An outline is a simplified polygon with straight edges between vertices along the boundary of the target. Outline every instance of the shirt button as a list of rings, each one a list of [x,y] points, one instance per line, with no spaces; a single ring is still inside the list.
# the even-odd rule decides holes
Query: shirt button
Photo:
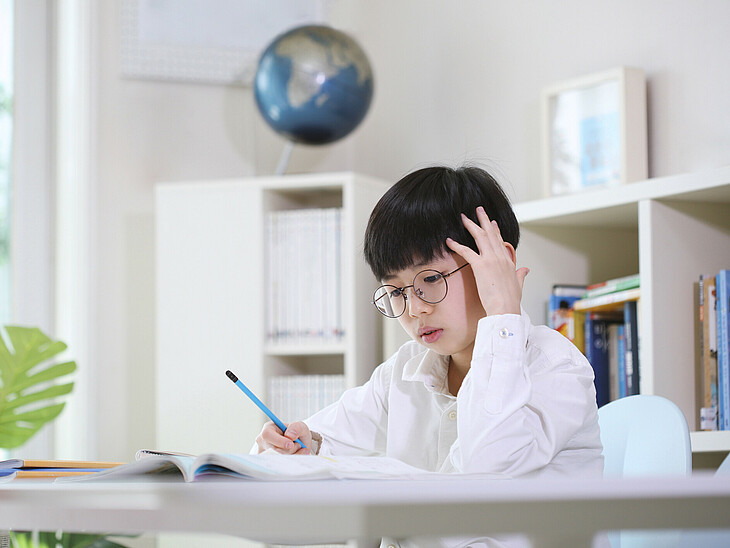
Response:
[[[506,328],[501,328],[499,332],[499,336],[504,339],[508,338],[510,334],[508,329]]]
[[[457,416],[457,412],[453,410],[449,412],[448,416],[451,421],[456,420]]]

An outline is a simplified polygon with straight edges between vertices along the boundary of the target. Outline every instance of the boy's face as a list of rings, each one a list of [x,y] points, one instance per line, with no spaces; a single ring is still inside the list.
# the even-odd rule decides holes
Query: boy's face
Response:
[[[442,355],[465,359],[469,364],[476,334],[478,320],[486,316],[480,300],[471,267],[467,266],[447,278],[448,292],[444,300],[436,304],[429,304],[415,296],[411,287],[406,290],[407,299],[406,310],[398,319],[405,330],[416,341]],[[446,274],[465,264],[465,259],[447,252],[442,256],[428,263],[418,264],[400,271],[382,282],[399,287],[411,285],[416,274],[428,268]]]

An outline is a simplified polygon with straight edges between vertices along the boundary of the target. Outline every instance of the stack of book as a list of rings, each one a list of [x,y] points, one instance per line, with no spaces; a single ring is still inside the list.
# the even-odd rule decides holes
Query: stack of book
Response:
[[[266,254],[267,342],[277,344],[329,343],[341,340],[345,336],[341,311],[341,246],[342,210],[337,208],[274,211],[267,214],[265,230]]]
[[[728,317],[730,306],[730,270],[722,270],[716,275],[699,275],[698,316],[701,334],[699,341],[702,391],[702,400],[700,406],[700,429],[705,430],[730,430],[730,321]]]
[[[16,479],[43,479],[72,476],[87,475],[118,466],[124,463],[114,462],[80,461],[59,460],[8,459],[0,462],[0,482],[6,482]]]
[[[584,354],[594,369],[598,407],[616,399],[639,393],[640,370],[639,365],[639,300],[640,296],[639,275],[635,274],[602,282],[585,287],[581,296],[559,296],[568,287],[581,287],[560,285],[555,287],[551,300],[550,312],[557,318],[569,318],[570,329],[560,329],[558,322],[553,321],[551,326],[568,336]],[[555,313],[552,303],[561,301],[565,304]]]
[[[344,375],[292,375],[272,377],[268,382],[268,398],[271,408],[283,422],[288,423],[293,421],[305,419],[337,400],[345,390],[345,380]]]

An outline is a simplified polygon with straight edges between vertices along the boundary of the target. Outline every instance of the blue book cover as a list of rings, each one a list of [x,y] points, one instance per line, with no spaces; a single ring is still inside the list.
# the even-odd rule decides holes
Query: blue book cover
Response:
[[[628,396],[639,394],[639,381],[640,377],[639,366],[639,346],[638,323],[638,306],[636,301],[628,301],[624,303],[624,335],[625,347],[626,391]]]
[[[557,330],[573,341],[574,336],[573,321],[573,313],[572,306],[575,301],[581,299],[584,295],[586,286],[563,284],[557,284],[553,286],[548,303],[548,310],[547,325],[553,329]]]
[[[626,367],[625,354],[626,350],[625,339],[625,325],[621,324],[618,328],[617,360],[618,366],[619,399],[627,396],[626,373]]]
[[[585,318],[585,340],[586,356],[594,371],[597,404],[599,408],[610,401],[610,383],[609,354],[608,327],[612,320],[603,318],[594,314],[588,313]]]
[[[730,312],[730,270],[721,270],[716,277],[717,336],[718,340],[717,356],[718,360],[718,394],[719,430],[730,430],[730,322],[728,316]]]

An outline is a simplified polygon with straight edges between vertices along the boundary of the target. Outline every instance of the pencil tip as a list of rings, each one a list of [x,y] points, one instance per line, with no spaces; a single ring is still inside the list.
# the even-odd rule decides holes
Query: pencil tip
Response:
[[[233,383],[239,382],[237,377],[232,371],[228,370],[227,369],[226,374]]]

